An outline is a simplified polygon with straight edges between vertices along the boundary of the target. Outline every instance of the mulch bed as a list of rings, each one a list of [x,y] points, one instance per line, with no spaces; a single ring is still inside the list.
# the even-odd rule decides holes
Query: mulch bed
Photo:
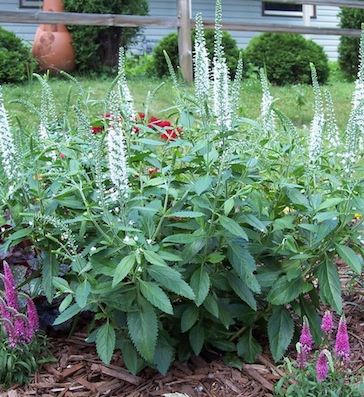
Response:
[[[274,384],[283,374],[282,370],[276,367],[268,354],[259,355],[257,364],[245,364],[241,370],[229,367],[219,359],[209,362],[200,357],[195,357],[187,363],[176,363],[165,377],[150,369],[146,369],[138,376],[131,375],[124,367],[121,356],[117,353],[114,357],[111,365],[106,366],[98,359],[94,346],[84,343],[85,335],[77,333],[68,339],[50,339],[51,350],[58,361],[54,364],[45,365],[28,386],[0,393],[0,397],[21,397],[25,396],[48,397],[146,397],[163,396],[169,393],[181,393],[181,397],[272,397]],[[346,285],[346,293],[344,297],[344,306],[349,330],[352,353],[350,368],[356,374],[363,373],[364,364],[364,297],[362,288],[357,288]],[[345,284],[346,271],[341,269],[343,285]]]

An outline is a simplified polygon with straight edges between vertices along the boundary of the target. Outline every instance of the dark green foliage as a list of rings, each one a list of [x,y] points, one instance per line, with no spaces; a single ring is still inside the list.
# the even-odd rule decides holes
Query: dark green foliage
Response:
[[[295,84],[311,84],[311,79],[310,61],[314,64],[316,68],[319,82],[323,83],[327,81],[329,73],[328,59],[322,47],[310,40],[306,40],[303,36],[296,34],[288,34],[266,33],[252,39],[249,44],[244,54],[246,64],[255,66],[259,68],[263,67],[266,68],[268,79],[273,83],[278,85]]]
[[[178,38],[176,33],[171,33],[163,38],[155,48],[153,53],[154,57],[154,69],[158,77],[162,77],[169,74],[168,68],[163,51],[166,51],[171,60],[172,64],[176,69],[179,64],[178,55]],[[222,41],[227,62],[230,71],[233,77],[235,74],[236,68],[239,57],[239,50],[235,41],[229,32],[224,31]],[[212,62],[214,47],[214,30],[205,30],[206,45]],[[192,38],[194,43],[195,32],[193,32]]]
[[[342,36],[340,40],[339,53],[339,65],[341,69],[347,78],[351,80],[355,79],[358,70],[358,66],[359,60],[357,55],[359,48],[359,43],[360,39],[355,37],[350,37]],[[364,21],[364,9],[343,8],[340,13],[341,22],[340,24],[342,28],[360,29],[361,25]]]
[[[23,81],[31,75],[36,66],[36,63],[32,55],[29,47],[19,38],[13,33],[0,28],[0,83],[14,83]]]
[[[138,31],[137,28],[102,27],[89,26],[68,26],[71,32],[76,53],[76,63],[78,71],[82,73],[100,72],[109,70],[117,65],[118,51],[120,46],[126,47],[132,43]],[[148,12],[148,4],[147,0],[85,0],[65,0],[65,10],[70,12],[93,13],[130,14],[146,15]]]

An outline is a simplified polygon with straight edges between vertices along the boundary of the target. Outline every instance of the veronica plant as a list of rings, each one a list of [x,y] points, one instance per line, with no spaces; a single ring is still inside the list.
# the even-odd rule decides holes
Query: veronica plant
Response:
[[[94,313],[88,328],[88,341],[94,343],[103,362],[109,363],[116,348],[121,350],[125,364],[133,373],[148,365],[165,373],[175,358],[184,360],[208,347],[239,355],[241,359],[251,362],[261,350],[257,335],[267,332],[274,359],[279,361],[294,336],[294,317],[306,317],[315,340],[321,333],[316,314],[321,300],[338,312],[342,312],[341,289],[336,263],[338,256],[348,264],[353,278],[361,274],[363,249],[360,240],[362,221],[353,223],[354,215],[364,213],[363,184],[360,179],[344,179],[340,166],[328,167],[324,148],[313,179],[305,171],[310,158],[307,131],[301,136],[283,114],[276,112],[275,139],[267,139],[260,122],[236,116],[241,71],[231,85],[221,45],[221,10],[218,2],[215,57],[213,62],[212,101],[206,104],[207,112],[204,116],[199,106],[186,108],[185,93],[177,91],[177,113],[173,121],[136,113],[134,121],[129,117],[117,91],[125,82],[116,80],[105,96],[105,113],[96,126],[89,124],[89,100],[81,100],[83,90],[77,90],[75,117],[71,111],[56,116],[63,141],[50,134],[48,139],[37,139],[38,131],[24,138],[25,150],[21,151],[23,183],[10,192],[8,179],[3,177],[0,185],[2,211],[7,214],[9,227],[3,233],[3,252],[25,238],[31,241],[42,262],[40,272],[34,275],[47,299],[60,301],[57,325],[86,313]],[[177,78],[173,75],[175,90],[182,90]]]

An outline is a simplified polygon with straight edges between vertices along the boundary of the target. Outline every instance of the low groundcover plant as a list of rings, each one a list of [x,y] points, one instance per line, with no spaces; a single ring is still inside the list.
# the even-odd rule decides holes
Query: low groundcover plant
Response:
[[[0,348],[0,385],[9,386],[13,384],[24,384],[28,379],[37,369],[39,364],[42,362],[45,351],[45,339],[39,335],[39,322],[37,310],[33,301],[29,296],[21,295],[18,293],[13,275],[9,265],[4,261],[2,280],[4,291],[0,296],[0,313],[1,329],[0,333],[1,337]],[[21,301],[25,301],[25,309],[22,308]]]
[[[330,93],[320,89],[312,64],[315,97],[314,116],[310,131],[298,131],[286,116],[277,110],[265,72],[261,71],[263,94],[261,118],[250,121],[239,114],[242,63],[240,59],[235,77],[231,82],[222,46],[221,3],[217,2],[214,59],[210,62],[205,44],[202,17],[197,17],[195,58],[195,95],[186,93],[168,61],[175,90],[175,102],[168,120],[152,119],[148,109],[155,92],[148,93],[142,115],[137,112],[126,80],[124,52],[120,53],[119,74],[106,94],[104,116],[93,120],[91,103],[82,86],[71,75],[73,106],[69,100],[59,113],[46,77],[38,76],[42,89],[40,110],[28,105],[28,110],[39,114],[39,128],[31,131],[23,122],[11,128],[2,95],[0,101],[1,207],[9,227],[4,230],[1,250],[5,252],[25,239],[31,241],[41,265],[29,280],[49,302],[60,301],[57,325],[88,313],[88,342],[95,342],[99,356],[106,364],[111,361],[115,349],[121,350],[126,367],[134,373],[149,365],[164,374],[175,359],[184,360],[208,347],[222,351],[227,359],[236,353],[244,361],[253,362],[262,349],[259,336],[267,332],[273,358],[280,360],[294,336],[294,318],[307,316],[315,340],[322,337],[317,312],[322,301],[338,313],[342,312],[341,287],[336,263],[340,257],[349,267],[353,280],[361,275],[362,267],[362,218],[355,220],[355,214],[364,214],[363,185],[362,179],[364,70],[362,66],[355,92],[353,108],[346,132],[339,132],[336,123]]]
[[[333,338],[334,328],[332,312],[326,311],[321,322],[321,329],[323,332],[323,337],[317,351],[313,353],[314,344],[309,325],[306,317],[304,320],[299,341],[296,346],[297,352],[297,358],[295,363],[286,358],[285,361],[285,366],[287,370],[287,375],[281,378],[277,384],[275,390],[277,396],[307,397],[316,396],[358,397],[362,395],[359,384],[360,378],[352,374],[348,365],[350,358],[350,350],[349,337],[345,317],[342,315],[338,324],[335,338]]]

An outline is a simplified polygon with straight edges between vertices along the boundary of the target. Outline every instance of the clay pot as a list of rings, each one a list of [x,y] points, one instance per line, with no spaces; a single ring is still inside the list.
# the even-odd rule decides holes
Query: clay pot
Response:
[[[51,70],[57,72],[61,70],[69,72],[75,68],[75,53],[72,44],[72,37],[65,25],[59,24],[43,24],[38,27],[36,32],[32,51],[42,70]],[[63,0],[43,0],[43,11],[48,11],[63,12],[64,10]]]

